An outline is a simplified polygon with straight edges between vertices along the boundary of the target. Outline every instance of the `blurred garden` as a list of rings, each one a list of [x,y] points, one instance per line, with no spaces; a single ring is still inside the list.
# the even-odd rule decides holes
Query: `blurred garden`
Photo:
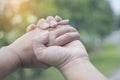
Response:
[[[115,14],[110,4],[109,0],[0,0],[0,47],[9,45],[11,43],[26,32],[26,27],[30,24],[36,24],[39,19],[41,18],[45,18],[50,15],[53,16],[59,15],[60,16],[64,19],[68,19],[70,20],[70,24],[78,30],[80,34],[80,39],[84,44],[85,45],[90,57],[91,62],[95,65],[98,70],[99,70],[109,78],[110,78],[117,69],[120,69],[120,38],[117,38],[116,37],[117,34],[120,37],[120,33],[113,35],[115,36],[114,38],[112,34],[116,31],[120,32],[120,16]],[[5,80],[64,80],[64,79],[61,74],[58,70],[52,67],[52,68],[46,70],[38,69],[21,69],[16,71],[6,78]]]

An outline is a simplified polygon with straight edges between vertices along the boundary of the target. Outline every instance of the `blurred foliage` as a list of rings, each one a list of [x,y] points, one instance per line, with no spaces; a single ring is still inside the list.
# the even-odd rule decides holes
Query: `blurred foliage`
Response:
[[[112,11],[109,4],[107,0],[56,0],[56,4],[58,8],[57,11],[59,15],[70,19],[72,25],[76,27],[76,28],[81,30],[82,29],[88,32],[92,32],[96,34],[98,34],[102,37],[103,37],[108,34],[114,29],[113,25],[114,19]],[[108,29],[109,27],[109,31]]]
[[[85,44],[87,48],[87,50],[91,51],[95,51],[101,45],[102,39],[103,38],[118,27],[114,26],[115,24],[120,25],[120,24],[117,23],[120,21],[118,18],[116,22],[115,19],[109,4],[107,0],[0,0],[0,47],[10,44],[12,42],[20,36],[25,33],[25,30],[28,25],[32,23],[35,25],[40,18],[44,18],[50,15],[54,16],[57,15],[58,15],[65,19],[70,19],[70,24],[78,29],[78,30],[81,34],[81,39]],[[36,74],[41,75],[42,71],[40,73],[40,70],[19,70],[17,71],[5,80],[15,80],[13,79],[22,80],[27,80],[25,79],[32,80],[36,80],[31,78],[34,77],[35,77]],[[6,2],[3,6],[3,2],[6,1]]]

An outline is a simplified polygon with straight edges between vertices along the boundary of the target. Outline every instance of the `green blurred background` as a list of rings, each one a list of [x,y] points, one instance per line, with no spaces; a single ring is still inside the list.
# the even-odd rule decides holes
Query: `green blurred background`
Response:
[[[85,45],[89,54],[90,58],[90,59],[95,66],[104,74],[108,77],[112,76],[114,71],[116,71],[120,66],[120,50],[119,52],[120,44],[119,39],[120,35],[119,31],[120,29],[120,17],[119,15],[115,15],[113,11],[109,1],[107,0],[0,0],[0,47],[8,45],[11,43],[26,32],[26,28],[30,23],[36,24],[39,19],[41,18],[45,18],[50,15],[53,16],[59,15],[60,16],[64,19],[68,19],[70,20],[70,24],[74,27],[79,31],[81,36],[81,40]],[[52,67],[52,68],[46,70],[36,69],[21,69],[16,71],[5,79],[6,80],[64,80],[64,79],[61,74],[58,70]]]

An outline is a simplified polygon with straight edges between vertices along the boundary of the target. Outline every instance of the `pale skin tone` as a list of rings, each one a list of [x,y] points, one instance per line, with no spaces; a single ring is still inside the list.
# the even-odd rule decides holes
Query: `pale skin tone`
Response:
[[[12,72],[19,68],[48,68],[51,66],[48,64],[44,63],[37,60],[34,54],[33,48],[32,45],[32,41],[33,37],[35,37],[37,35],[43,35],[47,33],[49,33],[49,35],[50,37],[49,38],[49,42],[45,45],[51,46],[56,45],[63,45],[68,43],[72,40],[74,40],[78,39],[79,35],[77,34],[76,33],[76,30],[70,26],[63,26],[68,23],[68,20],[65,20],[61,21],[61,19],[57,17],[55,18],[54,18],[50,16],[46,19],[48,20],[42,19],[38,22],[37,27],[40,27],[38,28],[37,29],[35,25],[30,25],[27,29],[28,33],[25,34],[14,42],[8,46],[4,47],[0,49],[0,80],[4,79],[4,78]],[[71,31],[72,32],[76,34],[74,36],[73,34],[71,38],[72,39],[70,40],[66,39],[70,36],[67,36],[63,34],[68,33],[69,35]],[[39,22],[46,22],[48,25],[47,27],[46,24],[42,24]],[[57,27],[56,28],[57,24],[59,24],[62,26]],[[64,35],[64,37],[62,39],[61,35],[62,37]],[[49,27],[50,24],[50,27],[53,27],[51,28],[49,28]],[[38,25],[42,25],[42,27],[40,26]],[[52,23],[50,21],[51,19]],[[46,41],[46,40],[43,41],[47,42]],[[49,31],[47,30],[50,29]],[[44,39],[44,37],[42,38]],[[63,31],[65,32],[62,32]]]
[[[40,36],[36,35],[38,36],[35,38],[34,37],[33,43],[33,47],[35,54],[36,58],[37,56],[38,61],[48,64],[57,68],[62,73],[65,78],[65,80],[107,80],[107,78],[94,67],[90,61],[86,50],[84,46],[81,42],[80,40],[76,40],[72,41],[69,43],[65,45],[61,46],[49,46],[49,47],[45,45],[48,42],[44,40],[48,40],[49,36],[48,38],[48,33],[47,33],[45,34],[44,34],[44,38],[40,38],[43,37],[42,35]],[[68,35],[70,40],[70,38],[72,34],[72,33],[71,31],[71,35],[67,34],[67,33],[63,35]]]
[[[61,26],[56,27],[57,24],[54,24],[54,25],[49,22],[55,18],[51,17],[51,19],[47,18],[47,20],[42,19],[42,20],[39,21],[39,28],[46,30],[47,30],[48,28],[51,32],[48,32],[40,31],[33,25],[28,27],[27,31],[30,33],[26,35],[19,39],[7,48],[4,50],[4,48],[2,52],[8,54],[6,57],[8,57],[1,60],[3,61],[0,60],[2,63],[0,66],[0,68],[4,68],[6,71],[2,70],[4,71],[1,70],[2,74],[0,74],[0,78],[3,79],[6,75],[6,74],[10,73],[15,70],[19,67],[21,66],[21,62],[22,63],[22,67],[33,67],[31,68],[40,67],[46,67],[53,66],[60,70],[66,80],[107,80],[106,77],[99,72],[90,62],[86,51],[84,46],[83,45],[78,39],[79,39],[79,35],[77,31],[76,33],[76,30],[67,25],[62,29],[61,28]],[[56,22],[58,22],[58,24],[64,24],[66,23],[65,21],[61,21],[60,17],[58,20],[56,18]],[[33,39],[33,41],[29,36],[31,35],[35,36]],[[22,42],[27,43],[29,44],[27,45],[22,45],[21,47]],[[47,25],[49,25],[53,28],[51,29],[50,30],[49,27]],[[1,58],[6,55],[4,55],[0,52],[3,55],[1,56],[0,54],[0,58]],[[66,27],[70,27],[70,29],[65,30],[66,28]],[[8,49],[9,52],[5,52],[6,49]],[[8,62],[8,59],[10,64],[4,64]],[[57,31],[53,31],[53,30],[54,27]],[[45,22],[44,26],[43,27],[43,22]],[[33,46],[31,49],[31,44]],[[16,58],[18,57],[18,56],[22,58]],[[11,57],[14,57],[12,60]],[[26,37],[27,39],[27,40],[25,39]],[[45,23],[47,22],[48,24]],[[13,50],[15,49],[16,51]],[[25,52],[28,51],[30,52]],[[20,53],[16,53],[17,52],[18,52]],[[34,54],[35,51],[35,56]],[[26,53],[28,54],[23,54]],[[27,57],[29,56],[30,58]],[[62,31],[60,31],[61,29]],[[38,33],[39,31],[39,35]],[[30,47],[28,47],[29,45]],[[14,55],[12,55],[13,53]],[[16,55],[14,54],[18,54]],[[35,57],[36,55],[36,59]],[[18,59],[22,59],[20,60]],[[22,60],[22,62],[20,61]],[[60,33],[61,32],[63,33]],[[6,66],[8,67],[5,67]],[[4,72],[6,73],[3,73]]]

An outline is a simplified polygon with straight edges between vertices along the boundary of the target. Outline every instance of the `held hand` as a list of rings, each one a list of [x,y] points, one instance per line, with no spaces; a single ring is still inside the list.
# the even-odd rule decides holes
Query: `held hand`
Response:
[[[62,20],[62,18],[58,16],[55,16],[55,18],[51,16],[48,16],[46,20],[44,19],[40,19],[38,23],[37,22],[37,26],[33,24],[30,26],[28,26],[26,31],[29,32],[35,29],[37,28],[35,27],[38,27],[43,30],[46,30],[50,28],[55,28],[59,25],[68,25],[69,21],[70,20]]]
[[[36,36],[34,35],[39,35],[49,29],[49,27],[47,28],[44,26],[42,26],[36,25],[40,27],[38,28],[42,28],[41,29],[39,29],[34,25],[30,25],[27,30],[30,31],[24,35],[15,41],[15,42],[8,46],[1,48],[0,49],[0,80],[2,80],[8,75],[12,72],[19,68],[19,67],[23,68],[27,67],[26,68],[32,67],[33,68],[47,68],[50,66],[48,65],[43,63],[37,60],[34,54],[32,47],[32,37]],[[56,42],[57,41],[56,38],[58,37],[64,33],[61,33],[62,28],[59,29],[61,30],[59,30],[57,31],[58,28],[54,30],[57,30],[55,32],[52,30],[53,31],[49,33],[55,33],[55,34],[53,35],[54,37],[55,35],[56,37],[53,38],[55,39]],[[55,20],[56,19],[57,24],[59,24],[57,23],[61,24],[59,23],[64,24],[62,23],[66,24],[66,22],[64,21],[62,22],[60,18],[61,17],[56,17],[55,19],[53,17],[49,17],[48,19],[50,20],[50,18],[53,20]],[[52,25],[50,26],[56,28],[57,25],[54,24],[55,25]],[[52,41],[50,41],[49,44],[52,44],[54,41],[54,40]],[[57,32],[60,31],[60,34],[60,35],[59,35],[56,36],[56,35],[56,34],[59,34],[59,32]],[[68,32],[70,30],[71,32],[71,29],[66,29],[69,30],[65,32]],[[42,29],[43,29],[44,30],[40,30]],[[53,21],[51,22],[53,23]],[[45,41],[47,41],[46,39]],[[55,44],[57,43],[53,43]]]
[[[73,41],[61,47],[62,46],[52,46],[48,47],[45,45],[43,44],[45,44],[44,40],[41,40],[43,36],[39,36],[39,37],[33,39],[33,47],[35,54],[35,55],[39,61],[50,65],[54,66],[58,68],[62,68],[67,64],[68,64],[73,61],[76,60],[84,61],[87,60],[89,61],[89,59],[85,48],[82,43],[78,40]],[[76,32],[70,32],[69,35],[69,37],[67,38],[71,39],[71,36],[75,35],[75,34],[79,36],[80,35]],[[47,34],[46,37],[47,39]],[[68,34],[67,32],[66,34]]]
[[[48,44],[49,46],[52,45],[50,46],[55,45],[63,45],[67,43],[71,42],[71,40],[75,40],[79,38],[78,37],[76,34],[72,36],[71,37],[70,41],[68,38],[70,34],[67,32],[75,32],[75,29],[71,28],[71,27],[67,25],[65,26],[60,26],[55,28],[55,30],[53,30],[53,29],[48,32],[45,31],[47,30],[42,30],[35,27],[36,28],[30,29],[33,30],[27,33],[23,36],[10,45],[9,48],[13,50],[13,51],[17,53],[15,54],[19,56],[19,59],[21,63],[21,67],[25,67],[28,68],[30,67],[35,68],[39,68],[37,67],[42,68],[48,68],[49,66],[50,65],[44,64],[44,63],[37,60],[34,54],[32,46],[32,39],[34,36],[42,34],[43,32],[48,33],[49,33],[49,40]],[[69,34],[62,36],[63,34],[67,33]],[[32,27],[34,26],[33,24]],[[69,27],[66,27],[67,26]]]
[[[46,47],[44,44],[44,40],[38,40],[41,38],[37,37],[39,38],[34,38],[33,47],[35,54],[35,55],[40,62],[44,62],[45,63],[53,66],[57,68],[59,69],[57,70],[60,70],[63,75],[65,79],[66,80],[82,80],[80,79],[85,80],[108,80],[107,78],[94,67],[89,60],[87,53],[85,49],[85,48],[82,43],[78,40],[73,41],[64,46],[60,47],[62,46],[56,46]],[[42,44],[37,44],[40,43]]]

